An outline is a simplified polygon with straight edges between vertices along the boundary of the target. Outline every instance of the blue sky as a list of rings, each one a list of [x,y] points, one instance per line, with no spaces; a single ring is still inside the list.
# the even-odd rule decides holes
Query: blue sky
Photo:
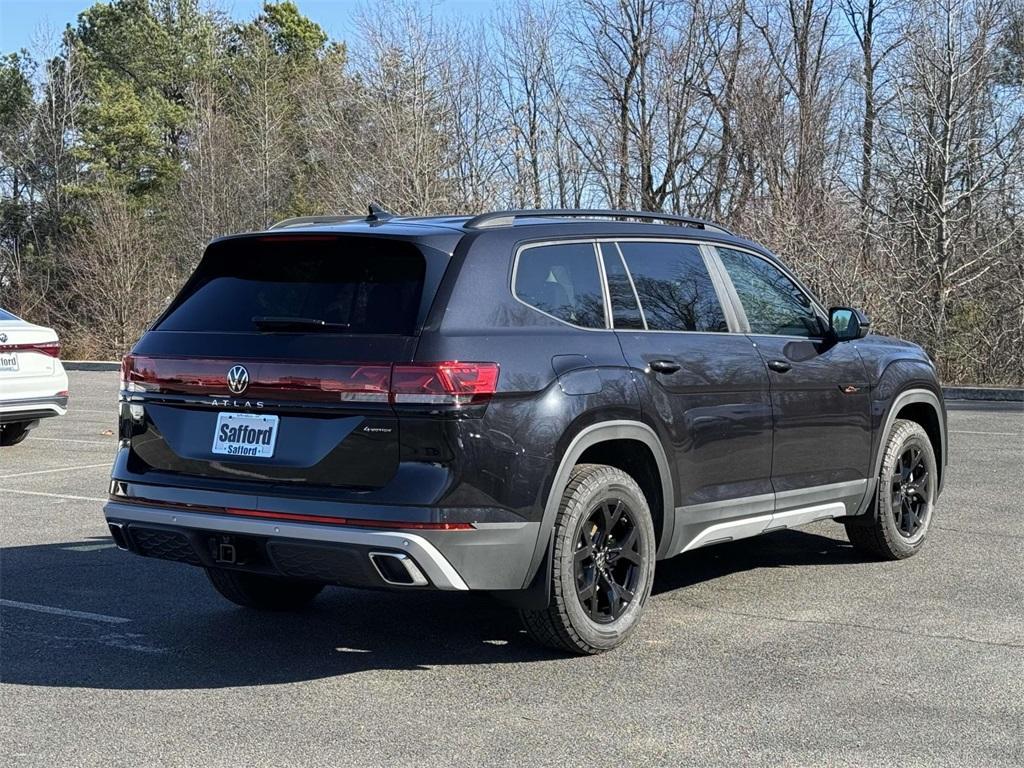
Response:
[[[68,23],[75,23],[78,13],[94,4],[96,0],[0,0],[0,53],[31,47],[34,38],[40,30],[47,28],[58,34]],[[301,11],[322,26],[332,39],[344,39],[351,34],[356,8],[367,5],[367,0],[296,0]],[[492,6],[491,0],[428,0],[423,4],[433,6],[439,14],[463,17],[482,15]],[[204,0],[204,4],[225,10],[235,19],[249,19],[256,15],[263,4],[262,0]]]

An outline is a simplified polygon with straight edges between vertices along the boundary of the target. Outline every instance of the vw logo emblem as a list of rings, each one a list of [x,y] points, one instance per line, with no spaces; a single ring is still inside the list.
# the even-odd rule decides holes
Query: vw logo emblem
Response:
[[[247,388],[249,381],[249,374],[246,368],[241,365],[235,365],[227,372],[227,385],[231,393],[236,394],[242,394]]]
[[[8,339],[8,337],[6,333],[0,333],[0,343],[6,342]]]

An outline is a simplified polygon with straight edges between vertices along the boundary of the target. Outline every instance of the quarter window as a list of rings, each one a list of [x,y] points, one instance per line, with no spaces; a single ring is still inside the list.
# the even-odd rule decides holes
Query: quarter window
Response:
[[[516,272],[514,289],[517,297],[526,303],[561,320],[586,328],[605,328],[605,321],[602,288],[594,246],[590,243],[568,243],[534,247],[523,250],[520,254]]]
[[[811,301],[803,291],[783,272],[765,260],[744,252],[726,248],[718,247],[718,251],[743,306],[752,334],[816,337],[822,334],[822,325]]]
[[[669,242],[620,242],[620,247],[638,296],[644,317],[650,330],[724,332],[728,330],[720,303],[699,248],[689,244]]]

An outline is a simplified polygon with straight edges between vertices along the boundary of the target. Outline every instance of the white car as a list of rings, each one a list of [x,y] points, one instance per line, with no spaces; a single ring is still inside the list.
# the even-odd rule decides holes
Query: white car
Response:
[[[64,415],[67,409],[68,393],[68,379],[59,358],[61,348],[56,332],[52,329],[32,324],[0,308],[0,446],[10,446],[22,441],[41,418]]]

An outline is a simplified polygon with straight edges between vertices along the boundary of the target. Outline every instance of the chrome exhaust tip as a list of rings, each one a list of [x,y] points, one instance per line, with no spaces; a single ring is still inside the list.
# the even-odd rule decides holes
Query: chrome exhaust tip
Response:
[[[108,527],[113,540],[118,549],[128,551],[127,541],[124,529],[124,524],[119,522],[108,522]]]
[[[425,586],[429,584],[428,580],[413,560],[408,555],[398,552],[369,552],[369,559],[382,580],[389,585],[402,586]]]

